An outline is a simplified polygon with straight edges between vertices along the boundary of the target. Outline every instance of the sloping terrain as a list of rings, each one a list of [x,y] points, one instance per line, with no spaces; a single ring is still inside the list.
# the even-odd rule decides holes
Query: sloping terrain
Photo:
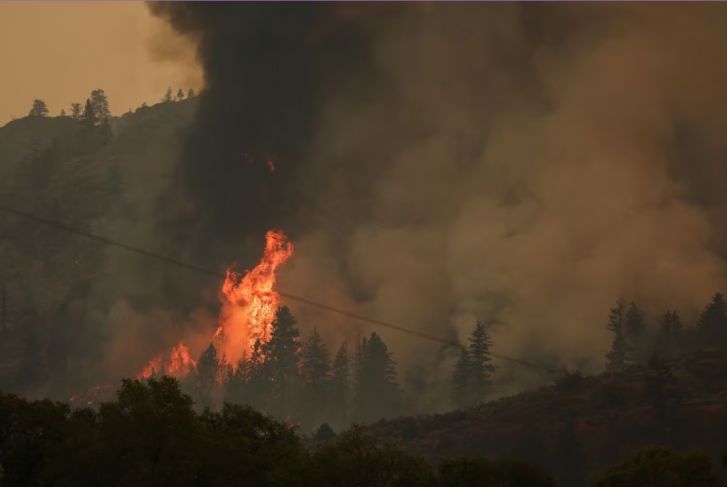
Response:
[[[382,421],[370,426],[367,430],[379,437],[397,442],[410,452],[433,461],[452,456],[516,456],[544,466],[554,474],[563,485],[581,485],[586,474],[616,461],[634,448],[651,444],[669,445],[677,449],[700,448],[712,452],[716,460],[727,442],[727,354],[717,349],[696,352],[655,365],[634,367],[621,374],[584,377],[573,375],[566,376],[552,386],[487,403],[470,409],[437,415]]]

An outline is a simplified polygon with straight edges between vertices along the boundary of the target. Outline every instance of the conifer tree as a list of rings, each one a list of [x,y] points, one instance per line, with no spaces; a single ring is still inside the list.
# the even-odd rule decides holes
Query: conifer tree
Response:
[[[625,344],[625,359],[626,365],[631,365],[643,362],[649,354],[646,345],[646,325],[643,313],[634,302],[631,302],[625,316],[623,327],[623,332]]]
[[[110,116],[110,111],[108,99],[103,89],[96,89],[91,92],[90,99],[91,108],[93,112],[95,123],[103,123],[107,121]]]
[[[43,100],[38,99],[34,99],[33,101],[31,110],[29,112],[29,117],[44,117],[48,115],[49,111],[46,104]]]
[[[330,400],[331,418],[335,420],[338,424],[345,424],[348,420],[349,398],[351,386],[350,381],[350,363],[348,351],[345,342],[340,347],[334,359],[331,372],[330,395]]]
[[[623,302],[620,298],[614,307],[610,311],[607,327],[613,334],[613,339],[611,349],[606,356],[607,360],[607,370],[612,373],[622,372],[625,369],[627,361],[627,346],[624,334],[624,307]]]
[[[187,93],[187,99],[190,99],[195,97],[196,95],[194,89],[190,88]]]
[[[179,88],[176,95],[176,100],[179,101],[183,100],[185,96],[183,90],[180,88]]]
[[[96,125],[97,121],[93,106],[90,99],[87,99],[85,104],[82,119],[86,125]]]
[[[71,106],[71,118],[75,120],[79,120],[81,118],[82,112],[82,107],[81,103],[72,103]]]
[[[270,383],[270,411],[281,419],[293,414],[294,409],[293,401],[297,396],[299,385],[298,363],[299,357],[299,335],[295,319],[286,306],[278,309],[274,322],[270,340],[262,346],[265,358],[264,367],[269,375]]]
[[[468,358],[472,397],[475,402],[483,401],[488,392],[491,381],[491,376],[495,369],[491,362],[492,361],[490,353],[491,341],[483,323],[478,321],[474,330],[469,340]]]
[[[677,312],[672,310],[666,312],[660,321],[656,344],[659,352],[668,356],[674,356],[683,347],[684,331],[681,321]]]
[[[304,420],[314,425],[318,425],[324,420],[328,412],[321,406],[328,403],[329,376],[331,367],[328,350],[319,333],[315,328],[301,350],[301,374],[303,382],[302,399],[302,413]]]
[[[173,92],[171,87],[168,87],[163,98],[162,97],[162,102],[172,102],[173,100]]]
[[[721,346],[727,344],[727,305],[721,293],[716,293],[711,301],[705,308],[698,319],[697,326],[697,333],[703,347],[704,346]]]
[[[373,332],[368,339],[364,338],[360,345],[357,369],[356,414],[357,419],[363,421],[369,421],[393,416],[399,413],[401,405],[400,391],[396,381],[396,373],[395,364],[387,347],[377,333]]]

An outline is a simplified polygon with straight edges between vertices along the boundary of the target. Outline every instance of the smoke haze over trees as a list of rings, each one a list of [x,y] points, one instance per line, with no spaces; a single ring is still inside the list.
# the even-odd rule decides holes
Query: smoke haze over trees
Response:
[[[700,315],[708,296],[725,287],[723,134],[726,123],[723,101],[726,9],[719,5],[400,5],[213,5],[154,3],[150,10],[196,42],[205,74],[205,90],[178,102],[144,106],[122,117],[111,117],[105,93],[99,89],[71,109],[71,117],[29,117],[0,128],[0,193],[6,203],[211,269],[249,268],[257,256],[265,230],[280,227],[291,234],[297,253],[281,270],[280,289],[464,344],[480,321],[490,352],[515,356],[556,369],[618,372],[647,361],[655,350],[680,351],[724,342],[725,303],[720,296]],[[184,338],[199,361],[198,397],[209,396],[219,368],[208,338],[217,316],[219,282],[44,229],[3,214],[2,269],[8,321],[14,331],[4,356],[19,358],[7,380],[25,392],[62,398],[115,377],[132,376],[152,356]],[[475,349],[465,352],[287,302],[299,334],[271,353],[281,365],[263,408],[284,416],[290,387],[309,404],[327,396],[345,424],[358,414],[367,421],[418,405],[420,412],[441,411],[456,403],[464,406],[552,379],[550,375],[506,361],[474,362]],[[241,399],[265,390],[266,366],[251,359],[229,381]],[[292,365],[290,342],[307,345],[303,381],[288,385]],[[383,399],[356,412],[360,384]],[[607,313],[620,296],[619,329],[607,327]],[[376,356],[364,382],[354,366]]]

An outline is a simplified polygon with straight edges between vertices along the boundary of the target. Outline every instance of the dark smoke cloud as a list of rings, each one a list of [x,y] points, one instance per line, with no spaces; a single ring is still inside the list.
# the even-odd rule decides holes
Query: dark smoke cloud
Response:
[[[721,90],[727,85],[725,8],[717,5],[486,5],[482,4],[370,5],[153,4],[149,7],[181,32],[197,39],[207,87],[180,161],[180,181],[190,208],[175,218],[195,220],[195,246],[223,246],[277,225],[293,232],[299,251],[287,268],[283,283],[301,294],[358,309],[382,318],[446,337],[463,339],[477,318],[491,322],[497,351],[598,370],[609,343],[604,324],[606,311],[619,296],[640,301],[652,315],[674,306],[689,317],[724,283],[724,175],[726,114]],[[402,363],[421,356],[422,343],[384,331]],[[336,318],[300,309],[304,322],[344,327]],[[242,163],[245,152],[255,158],[273,157],[280,170],[270,175],[263,165]]]

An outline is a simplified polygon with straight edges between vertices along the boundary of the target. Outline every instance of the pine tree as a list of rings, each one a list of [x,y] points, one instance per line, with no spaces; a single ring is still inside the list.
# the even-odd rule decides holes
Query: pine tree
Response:
[[[721,346],[726,344],[727,340],[727,305],[721,293],[716,293],[711,301],[705,308],[699,318],[697,324],[697,332],[702,346]]]
[[[656,344],[659,352],[670,357],[676,355],[683,346],[684,334],[684,330],[679,317],[676,311],[667,311],[660,321]]]
[[[370,421],[385,417],[390,417],[399,413],[401,406],[401,401],[399,388],[396,382],[396,373],[395,364],[387,347],[379,335],[374,332],[368,339],[364,338],[361,343],[357,367],[356,416],[360,421]]]
[[[334,359],[331,372],[330,391],[330,397],[329,401],[331,412],[330,417],[335,420],[338,425],[345,425],[348,421],[349,398],[351,385],[350,382],[350,361],[347,347],[344,342],[340,347]]]
[[[632,301],[625,316],[623,327],[623,332],[625,344],[625,359],[626,365],[631,365],[643,362],[645,357],[649,355],[646,346],[646,326],[643,314],[635,303]]]
[[[87,99],[85,104],[82,119],[86,125],[96,125],[97,121],[94,109],[90,99]]]
[[[491,362],[491,358],[489,350],[491,346],[491,342],[489,336],[483,323],[478,321],[474,330],[469,340],[470,342],[468,353],[469,357],[473,399],[477,402],[483,401],[489,390],[491,383],[491,376],[495,369]]]
[[[66,116],[66,113],[64,109],[61,109],[59,116],[64,117]]]
[[[162,102],[172,102],[173,100],[173,92],[171,87],[168,87],[163,98],[162,97]]]
[[[176,100],[179,101],[183,100],[184,98],[184,93],[182,89],[180,87],[176,95]]]
[[[331,368],[329,352],[319,333],[314,329],[307,341],[303,345],[301,352],[301,373],[303,384],[301,413],[309,425],[318,425],[324,420],[328,412],[321,406],[328,403],[329,376]]]
[[[82,112],[82,107],[81,103],[72,103],[71,106],[71,118],[75,120],[79,120],[81,118]]]
[[[265,358],[265,366],[270,378],[270,411],[280,418],[285,418],[291,415],[295,409],[293,402],[297,396],[299,384],[298,364],[299,352],[299,335],[295,319],[286,306],[278,309],[274,322],[270,340],[262,346]]]
[[[102,123],[108,120],[110,116],[109,101],[103,89],[96,89],[91,92],[90,99],[91,108],[93,109],[95,123]]]
[[[606,356],[607,360],[607,371],[614,373],[620,372],[625,369],[627,361],[627,346],[624,334],[624,308],[623,301],[619,299],[615,307],[610,310],[609,318],[607,326],[608,330],[612,332],[613,336],[613,340],[611,349]]]
[[[43,100],[38,99],[34,99],[31,110],[29,112],[29,117],[44,117],[48,115],[49,111],[46,104]]]
[[[196,95],[194,89],[190,88],[187,93],[187,99],[190,99],[195,97]]]

